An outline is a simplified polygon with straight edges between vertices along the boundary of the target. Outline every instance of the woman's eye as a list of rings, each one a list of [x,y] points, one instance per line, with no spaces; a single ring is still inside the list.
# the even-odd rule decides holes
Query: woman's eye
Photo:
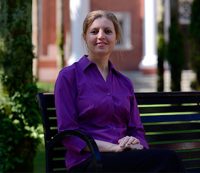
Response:
[[[105,31],[106,34],[111,34],[112,32],[113,31],[108,29],[106,30]]]
[[[89,33],[96,34],[99,32],[97,30],[93,30]]]

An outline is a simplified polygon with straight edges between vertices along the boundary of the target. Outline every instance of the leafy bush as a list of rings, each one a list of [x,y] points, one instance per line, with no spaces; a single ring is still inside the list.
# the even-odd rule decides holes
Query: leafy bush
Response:
[[[19,94],[21,93],[16,92],[14,96],[6,100],[6,102],[1,103],[0,108],[0,123],[1,121],[0,131],[3,132],[0,136],[0,155],[1,161],[0,168],[0,172],[32,172],[33,168],[33,159],[35,155],[37,147],[40,141],[39,135],[40,131],[39,127],[37,126],[38,122],[37,112],[34,112],[34,108],[36,110],[38,109],[31,107],[34,106],[32,97],[34,97],[29,93],[23,95]]]

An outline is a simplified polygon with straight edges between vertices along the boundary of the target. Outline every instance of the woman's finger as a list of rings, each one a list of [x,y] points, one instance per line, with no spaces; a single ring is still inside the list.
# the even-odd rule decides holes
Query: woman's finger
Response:
[[[139,144],[140,143],[139,139],[135,138],[134,138],[131,143],[132,144]]]
[[[144,147],[140,144],[134,144],[133,146],[133,144],[128,147],[131,148],[133,150],[142,150]]]
[[[128,147],[130,145],[135,144],[139,144],[140,142],[137,138],[130,136],[126,136],[122,138],[118,141],[118,142],[121,147]]]
[[[127,136],[119,140],[119,144],[121,147],[125,147],[126,145],[129,140],[129,136]]]

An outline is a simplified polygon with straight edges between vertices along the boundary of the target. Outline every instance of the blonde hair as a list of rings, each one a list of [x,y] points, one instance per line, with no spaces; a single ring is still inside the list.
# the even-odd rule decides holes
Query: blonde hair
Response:
[[[117,18],[112,12],[100,10],[95,10],[97,11],[93,11],[89,12],[85,19],[83,23],[83,30],[82,35],[84,39],[85,37],[85,36],[89,27],[91,26],[95,19],[96,20],[98,18],[106,17],[108,19],[113,23],[116,34],[116,38],[118,42],[119,41],[121,40],[121,27],[119,22]]]

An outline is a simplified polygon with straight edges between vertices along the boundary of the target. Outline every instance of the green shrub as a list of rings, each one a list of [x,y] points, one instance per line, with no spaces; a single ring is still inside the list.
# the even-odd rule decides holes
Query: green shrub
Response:
[[[33,159],[36,153],[36,150],[40,140],[39,136],[40,132],[40,128],[35,124],[38,124],[38,119],[37,115],[36,108],[33,108],[31,104],[36,105],[32,103],[33,99],[32,98],[33,96],[29,93],[22,95],[16,92],[14,96],[6,100],[6,102],[2,102],[0,106],[0,123],[1,121],[0,131],[3,132],[0,136],[0,155],[1,161],[0,168],[0,172],[32,172],[33,168]]]

